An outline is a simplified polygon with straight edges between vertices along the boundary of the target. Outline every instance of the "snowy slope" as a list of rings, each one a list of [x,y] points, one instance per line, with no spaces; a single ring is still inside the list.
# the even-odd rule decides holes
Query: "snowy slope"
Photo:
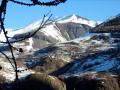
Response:
[[[47,36],[50,36],[60,41],[66,41],[66,40],[62,35],[60,31],[55,29],[54,27],[54,23],[53,25],[49,25],[45,27],[47,28],[43,28],[40,32],[41,32]]]
[[[2,70],[0,70],[0,75],[4,76],[5,77],[7,82],[14,81],[15,77],[15,73],[11,65],[8,61],[3,58],[0,58],[0,65],[2,68]],[[25,67],[21,66],[22,67],[18,67],[18,70],[21,70],[23,72],[18,72],[19,79],[21,79],[35,72],[31,70],[27,70]]]
[[[110,72],[115,73],[119,72],[120,68],[119,67],[118,62],[114,56],[114,58],[110,58],[110,55],[100,55],[96,56],[94,59],[94,57],[90,57],[86,59],[84,59],[84,61],[79,62],[81,61],[79,61],[73,64],[73,66],[71,66],[71,68],[66,72],[65,73],[69,75],[70,74],[78,74],[79,75],[81,73],[90,71],[99,72]],[[118,71],[112,71],[112,69],[114,70],[114,69]]]

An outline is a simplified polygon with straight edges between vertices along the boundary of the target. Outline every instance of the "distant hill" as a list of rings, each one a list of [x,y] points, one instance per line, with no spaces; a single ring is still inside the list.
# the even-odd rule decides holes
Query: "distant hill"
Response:
[[[103,33],[116,32],[120,32],[120,15],[118,15],[112,18],[110,18],[104,22],[94,28],[92,28],[91,32],[95,32],[93,33],[98,32]]]

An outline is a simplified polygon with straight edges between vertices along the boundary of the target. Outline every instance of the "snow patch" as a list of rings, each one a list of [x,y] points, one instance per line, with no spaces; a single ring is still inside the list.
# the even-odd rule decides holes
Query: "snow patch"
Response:
[[[49,25],[47,26],[40,31],[43,32],[46,36],[50,36],[58,40],[59,41],[63,42],[67,40],[64,38],[63,37],[61,33],[59,32],[61,31],[56,30],[53,25]]]

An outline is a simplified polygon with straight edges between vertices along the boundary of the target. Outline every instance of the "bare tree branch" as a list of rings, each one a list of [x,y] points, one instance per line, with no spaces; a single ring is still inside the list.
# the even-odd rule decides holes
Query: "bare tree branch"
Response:
[[[17,67],[17,63],[16,63],[13,51],[12,46],[8,38],[4,27],[4,23],[2,21],[1,23],[1,27],[3,30],[3,32],[6,38],[8,45],[10,49],[11,54],[15,67],[14,66],[16,75],[16,80],[18,80],[18,75],[17,70],[18,72]]]
[[[10,1],[17,4],[28,6],[35,6],[35,4],[31,3],[26,3],[14,0],[8,0]]]
[[[55,0],[47,2],[41,2],[37,0],[31,0],[32,2],[33,3],[28,3],[22,2],[15,0],[8,0],[17,4],[29,6],[33,6],[37,5],[44,6],[55,6],[61,3],[63,3],[67,0]]]

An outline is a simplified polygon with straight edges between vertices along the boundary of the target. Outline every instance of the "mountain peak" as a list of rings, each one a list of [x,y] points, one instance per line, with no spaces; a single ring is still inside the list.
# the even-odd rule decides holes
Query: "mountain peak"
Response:
[[[83,17],[75,14],[70,14],[72,15],[65,16],[59,20],[62,21],[60,20],[72,19],[76,19],[74,20],[79,19],[81,19],[79,18],[84,19],[89,21],[89,19]]]
[[[70,22],[83,24],[93,27],[95,26],[97,22],[92,20],[90,20],[88,19],[75,14],[74,14],[67,16],[59,20],[58,23],[66,23]]]
[[[70,22],[75,22],[79,19],[78,18],[74,13],[73,16],[72,14],[70,18],[69,16]]]
[[[73,14],[72,13],[71,18],[77,19],[78,18],[77,15]]]

